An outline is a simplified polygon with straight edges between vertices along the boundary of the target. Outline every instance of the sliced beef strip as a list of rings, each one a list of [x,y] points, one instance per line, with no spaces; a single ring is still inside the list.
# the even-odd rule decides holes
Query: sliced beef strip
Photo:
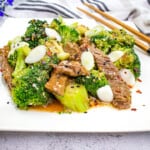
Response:
[[[45,85],[45,88],[50,92],[55,95],[55,94],[60,95],[64,95],[64,93],[66,86],[68,82],[68,77],[64,75],[57,73],[56,72],[55,70],[54,70],[49,80]]]
[[[88,50],[88,48],[91,43],[90,44],[90,39],[86,37],[85,37],[81,39],[80,44],[80,51],[84,51]]]
[[[69,42],[67,43],[66,43],[64,47],[64,51],[69,53],[70,55],[69,60],[74,60],[79,61],[80,60],[81,52],[79,47],[78,44]]]
[[[89,75],[89,72],[77,61],[66,61],[68,60],[60,62],[58,66],[56,66],[56,69],[55,67],[57,73],[67,75],[73,77],[75,77],[83,75]]]
[[[97,65],[98,69],[104,72],[107,78],[112,89],[114,96],[114,100],[113,98],[112,104],[113,106],[119,109],[126,109],[130,107],[131,103],[131,94],[130,90],[128,86],[122,79],[120,75],[118,70],[110,60],[103,52],[98,49],[95,48],[94,45],[90,45],[89,42],[86,41],[86,43],[84,43],[80,46],[82,49],[83,51],[84,47],[92,52],[92,53],[95,59],[95,61]]]
[[[12,88],[12,75],[13,69],[9,64],[7,60],[8,53],[9,51],[9,47],[8,46],[4,46],[4,48],[0,49],[1,53],[0,52],[1,56],[1,63],[0,61],[1,65],[2,73],[3,77],[7,84],[10,89]]]
[[[121,81],[123,80],[119,80],[115,79],[117,80],[109,80],[110,85],[112,88],[112,92],[113,90],[114,96],[115,96],[113,101],[112,102],[113,106],[115,106],[117,108],[121,109],[125,109],[130,108],[131,102],[131,94],[128,86],[123,82]]]

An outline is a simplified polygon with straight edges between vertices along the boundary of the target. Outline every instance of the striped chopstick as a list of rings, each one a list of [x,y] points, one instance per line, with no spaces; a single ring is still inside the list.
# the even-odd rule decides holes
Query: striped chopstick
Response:
[[[136,30],[129,26],[115,18],[109,15],[108,14],[101,11],[95,7],[89,4],[85,3],[84,3],[85,5],[100,14],[104,17],[118,24],[132,33],[133,33],[139,37],[144,41],[148,42],[149,44],[150,42],[150,38]],[[98,17],[95,15],[94,15],[91,13],[81,8],[76,7],[78,8],[77,9],[84,13],[92,18],[108,27],[113,30],[118,28],[116,27],[110,23],[103,19]],[[141,40],[135,39],[135,44],[142,49],[150,54],[150,48],[147,44],[146,46],[142,41],[141,43]],[[137,31],[138,34],[136,34]],[[98,12],[100,11],[101,13]],[[125,26],[123,25],[125,24]],[[126,28],[124,27],[126,26]],[[134,32],[135,30],[136,32]],[[133,30],[130,30],[131,29]]]

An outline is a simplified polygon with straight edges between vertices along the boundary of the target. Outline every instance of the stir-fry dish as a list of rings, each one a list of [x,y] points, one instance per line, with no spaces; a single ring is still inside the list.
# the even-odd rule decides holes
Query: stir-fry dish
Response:
[[[59,17],[49,22],[37,19],[30,20],[25,32],[24,35],[19,36],[9,41],[7,45],[0,49],[2,59],[1,64],[3,77],[8,85],[13,101],[19,109],[29,109],[30,107],[41,106],[45,107],[53,104],[53,102],[57,101],[63,105],[64,111],[87,112],[89,108],[98,105],[102,102],[111,104],[114,108],[121,109],[129,109],[132,101],[131,94],[131,89],[140,75],[140,63],[139,58],[134,51],[134,38],[123,29],[113,30],[111,31],[106,29],[99,25],[95,26],[94,28],[90,28],[77,22],[68,25],[61,17]]]

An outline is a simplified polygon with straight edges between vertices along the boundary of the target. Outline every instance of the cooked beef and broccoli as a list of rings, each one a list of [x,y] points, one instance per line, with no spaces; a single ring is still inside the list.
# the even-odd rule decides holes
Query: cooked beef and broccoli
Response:
[[[44,106],[52,104],[55,101],[59,101],[64,107],[64,111],[66,110],[80,112],[86,112],[92,105],[90,104],[104,102],[109,103],[116,108],[121,109],[125,109],[130,108],[131,102],[131,86],[133,86],[140,75],[140,59],[134,51],[134,38],[125,31],[126,30],[121,29],[109,31],[99,25],[91,29],[78,23],[66,24],[62,18],[52,19],[50,23],[44,20],[34,19],[29,21],[29,24],[24,34],[13,39],[3,48],[1,48],[1,56],[2,60],[1,64],[3,76],[10,90],[13,101],[19,109],[27,109],[36,106]]]

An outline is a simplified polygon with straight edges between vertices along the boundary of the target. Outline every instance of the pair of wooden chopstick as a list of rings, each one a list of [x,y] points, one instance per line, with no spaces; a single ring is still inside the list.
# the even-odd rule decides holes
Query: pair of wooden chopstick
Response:
[[[150,47],[144,44],[140,41],[142,40],[149,43],[150,43],[150,37],[147,36],[138,31],[124,23],[117,19],[111,16],[95,7],[94,6],[87,3],[84,3],[84,5],[93,10],[104,17],[112,21],[126,29],[132,33],[133,33],[141,39],[141,40],[135,39],[135,44],[142,49],[150,54]],[[101,18],[100,18],[85,10],[81,8],[76,7],[78,8],[76,9],[78,9],[87,15],[93,18],[97,21],[103,24],[113,30],[113,29],[117,29],[117,27],[116,27],[110,23]]]

